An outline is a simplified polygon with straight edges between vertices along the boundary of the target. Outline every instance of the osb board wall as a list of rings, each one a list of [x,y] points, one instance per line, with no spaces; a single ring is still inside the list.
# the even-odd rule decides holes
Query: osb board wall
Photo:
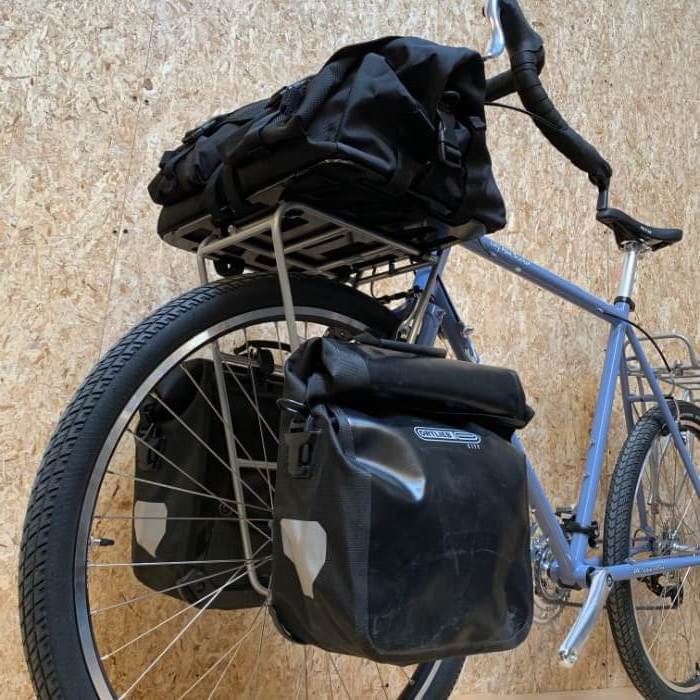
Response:
[[[24,507],[41,452],[61,409],[96,359],[131,325],[156,306],[195,283],[193,258],[160,245],[154,231],[156,212],[144,191],[162,150],[173,146],[184,131],[208,116],[265,95],[315,70],[333,50],[347,43],[387,34],[416,34],[446,43],[482,46],[489,35],[478,2],[341,1],[243,2],[128,0],[119,3],[26,1],[5,3],[0,9],[0,418],[1,511],[4,526],[0,534],[0,657],[3,697],[28,697],[31,693],[22,658],[16,611],[16,565]],[[653,328],[675,328],[700,341],[696,290],[700,281],[694,243],[700,206],[699,125],[700,4],[692,0],[579,0],[563,3],[528,0],[526,9],[547,45],[546,83],[562,112],[610,158],[615,169],[613,201],[645,220],[686,228],[684,244],[645,259],[641,269],[637,320]],[[462,251],[454,253],[447,278],[487,361],[518,368],[538,416],[524,436],[546,486],[560,505],[574,501],[607,330],[598,323]],[[489,136],[498,179],[509,206],[509,226],[498,238],[601,296],[613,297],[620,259],[610,235],[593,221],[594,192],[584,177],[552,150],[525,117],[491,110]],[[626,684],[606,624],[600,624],[576,669],[566,672],[557,666],[554,651],[574,616],[569,611],[553,626],[536,630],[518,651],[470,660],[459,684],[461,691],[507,692],[614,686]],[[621,442],[620,414],[616,416],[606,476]]]

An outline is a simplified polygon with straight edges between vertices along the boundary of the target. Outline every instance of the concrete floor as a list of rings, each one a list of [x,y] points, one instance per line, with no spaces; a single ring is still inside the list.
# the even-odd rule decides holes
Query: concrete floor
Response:
[[[616,688],[603,690],[559,692],[536,694],[500,696],[496,695],[472,695],[456,694],[452,696],[451,700],[567,700],[640,700],[641,696],[634,689],[624,688]]]

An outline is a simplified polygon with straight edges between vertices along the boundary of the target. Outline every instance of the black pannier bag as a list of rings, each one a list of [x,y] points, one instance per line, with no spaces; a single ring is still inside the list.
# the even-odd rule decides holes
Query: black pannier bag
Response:
[[[463,237],[496,231],[505,225],[505,206],[493,177],[486,141],[484,64],[479,53],[470,49],[445,46],[415,37],[388,37],[343,48],[334,54],[318,73],[280,90],[271,97],[215,117],[188,132],[179,147],[162,155],[159,172],[148,187],[153,201],[163,206],[157,229],[166,241],[183,246],[183,241],[169,237],[175,229],[209,214],[219,226],[246,220],[276,205],[281,198],[308,203],[369,226],[430,218],[451,226],[477,222],[480,226],[464,228]],[[194,228],[199,237],[188,241],[192,248],[207,232]]]
[[[514,429],[524,427],[532,415],[515,371],[444,359],[434,351],[385,341],[362,344],[323,338],[309,340],[287,360],[275,498],[271,603],[277,625],[288,638],[332,651],[402,665],[446,657],[512,649],[526,638],[532,619],[533,596],[529,544],[529,521],[525,458],[509,441]]]
[[[153,589],[193,603],[217,589],[241,567],[241,574],[216,597],[209,608],[234,609],[260,605],[263,599],[253,590],[242,567],[243,553],[229,461],[221,419],[214,411],[221,413],[213,365],[210,360],[192,359],[170,372],[156,387],[154,393],[141,404],[135,440],[134,525],[132,531],[132,549],[133,571],[140,582]],[[282,392],[281,379],[258,368],[253,372],[243,364],[239,368],[229,364],[224,376],[238,447],[238,458],[274,464],[277,457],[276,437],[261,425],[248,397],[255,397],[262,415],[269,426],[279,425],[280,413],[277,404]],[[269,530],[271,492],[274,487],[275,469],[264,471],[259,467],[241,467],[247,513],[257,527],[249,528],[253,551],[259,550],[259,557],[271,554],[266,546]],[[256,570],[262,582],[269,580],[270,566],[265,563]],[[257,357],[264,358],[266,350],[260,350]],[[273,364],[262,361],[257,363],[261,367]],[[214,494],[209,499],[196,494]],[[199,563],[219,560],[219,564]],[[166,562],[186,562],[171,565]]]

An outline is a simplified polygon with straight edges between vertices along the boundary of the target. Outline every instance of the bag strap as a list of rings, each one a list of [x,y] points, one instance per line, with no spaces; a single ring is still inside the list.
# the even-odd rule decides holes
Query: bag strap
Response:
[[[200,203],[212,216],[216,220],[226,218],[232,214],[243,210],[245,206],[245,201],[240,194],[240,189],[236,181],[235,174],[233,168],[225,163],[221,163],[213,173],[200,197]],[[224,204],[220,203],[223,195]]]
[[[396,153],[397,159],[396,166],[392,175],[387,182],[383,185],[383,189],[390,195],[399,196],[406,194],[412,183],[414,177],[416,173],[414,167],[411,167],[401,156],[400,148]]]
[[[445,358],[447,354],[446,349],[418,345],[416,344],[385,339],[380,339],[366,332],[360,334],[355,337],[356,342],[363,344],[391,350],[432,357]]]

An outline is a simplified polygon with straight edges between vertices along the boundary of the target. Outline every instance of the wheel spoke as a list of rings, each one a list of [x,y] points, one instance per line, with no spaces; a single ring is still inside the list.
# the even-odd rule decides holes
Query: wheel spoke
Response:
[[[229,580],[207,597],[209,598],[203,606],[181,629],[177,634],[145,669],[141,673],[126,691],[119,696],[119,700],[126,698],[153,669],[174,645],[206,611],[226,587],[234,581],[236,577],[232,576]]]
[[[184,363],[180,363],[179,367],[191,381],[195,388],[222,423],[225,422],[221,414],[201,386],[193,376]]]
[[[309,651],[313,654],[313,648],[309,649],[306,645],[299,645],[302,653],[302,662],[299,669],[297,682],[298,688],[295,694],[295,699],[301,696],[302,688],[304,691],[304,699],[308,700],[309,697],[308,692],[308,658],[310,655]]]
[[[678,586],[677,591],[665,611],[665,615],[662,611],[660,623],[654,638],[651,644],[648,648],[649,652],[651,652],[657,641],[667,618],[671,610],[673,610],[676,603],[682,590],[686,580],[692,568],[688,568],[681,582]],[[668,587],[664,587],[664,594],[667,588]]]
[[[259,470],[262,468],[275,468],[264,466],[264,462],[253,460],[251,454],[240,440],[234,433],[233,436],[237,447],[240,448],[246,457],[246,460],[237,459],[239,467],[251,467]],[[190,378],[195,385],[202,396],[220,421],[224,427],[226,425],[223,417],[206,394],[182,363],[180,366]]]
[[[382,690],[385,697],[385,700],[389,700],[388,694],[385,686],[384,682],[378,662],[374,662],[374,666],[375,666]]]
[[[255,700],[255,692],[257,688],[257,679],[259,668],[260,658],[262,649],[265,630],[265,623],[267,619],[268,612],[267,605],[263,605],[263,619],[260,628],[260,633],[254,665],[253,673],[249,682],[251,686],[250,696],[251,700]],[[246,694],[243,692],[242,696]]]
[[[141,520],[186,521],[200,521],[209,522],[214,521],[235,522],[239,522],[240,518],[236,517],[230,517],[218,516],[214,517],[196,516],[139,516],[99,515],[95,515],[93,520],[110,520],[133,521]],[[269,518],[245,518],[250,522],[269,522]]]
[[[204,576],[165,588],[151,591],[152,592],[131,598],[127,600],[90,611],[90,615],[93,616],[139,602],[198,583],[230,573],[235,571],[236,567],[232,567],[215,573]]]
[[[199,487],[205,492],[218,500],[220,497],[215,494],[202,483],[155,448],[144,440],[129,428],[127,430],[138,442],[154,452],[159,457],[168,463],[172,467],[190,481]],[[226,503],[222,499],[221,503]]]
[[[247,563],[251,562],[255,565],[257,561],[253,558],[249,559],[241,558],[236,559],[189,560],[159,562],[118,562],[102,563],[88,562],[86,567],[93,568],[108,568],[131,567],[173,566],[184,564],[215,564],[238,563]],[[260,559],[257,564],[263,563]]]
[[[332,654],[328,651],[328,656],[335,671],[340,681],[342,687],[348,700],[352,700],[351,696],[346,686],[342,676],[339,671],[336,662],[333,658]]]
[[[151,396],[155,398],[204,448],[225,468],[229,471],[234,478],[237,478],[231,465],[227,462],[200,437],[195,431],[190,428],[185,421],[160,399],[155,392],[151,392]],[[265,506],[269,505],[243,480],[239,479],[242,485]]]
[[[191,685],[179,696],[178,700],[182,700],[185,697],[193,690],[213,671],[226,659],[231,656],[221,673],[212,690],[208,696],[209,699],[213,697],[227,671],[232,663],[235,659],[242,644],[259,624],[257,620],[263,608],[259,608],[251,624],[240,639],[231,646]]]
[[[224,363],[225,368],[234,379],[238,385],[242,393],[258,415],[259,419],[265,427],[268,432],[273,439],[275,444],[279,444],[279,439],[276,432],[270,426],[266,419],[262,416],[255,403],[248,393],[240,380],[232,370],[228,364]]]
[[[329,658],[330,654],[326,654],[326,669],[329,691],[329,693],[331,700],[334,698],[333,689],[330,666],[330,662]]]
[[[222,587],[214,590],[200,598],[156,624],[150,627],[146,630],[135,637],[122,644],[115,649],[102,656],[100,660],[104,661],[114,656],[131,645],[149,635],[164,625],[188,611],[196,607],[217,593],[217,591],[221,590],[246,574],[242,572],[244,567],[239,567],[231,578],[224,583]]]
[[[109,469],[106,473],[122,478],[163,488],[170,490],[186,493],[204,498],[216,500],[226,506],[231,505],[235,506],[239,504],[237,500],[228,499],[218,496],[182,488],[171,485],[142,478]],[[249,508],[269,512],[271,508],[245,504]],[[267,533],[256,527],[256,528],[263,536],[268,537]]]

